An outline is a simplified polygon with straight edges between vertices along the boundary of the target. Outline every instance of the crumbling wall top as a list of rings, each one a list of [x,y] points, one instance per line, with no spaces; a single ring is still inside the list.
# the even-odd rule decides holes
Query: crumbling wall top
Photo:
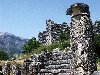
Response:
[[[67,15],[75,15],[79,14],[86,13],[89,15],[90,15],[89,12],[90,14],[89,10],[89,6],[87,4],[81,3],[76,3],[72,5],[71,4],[70,8],[67,9],[66,14]]]

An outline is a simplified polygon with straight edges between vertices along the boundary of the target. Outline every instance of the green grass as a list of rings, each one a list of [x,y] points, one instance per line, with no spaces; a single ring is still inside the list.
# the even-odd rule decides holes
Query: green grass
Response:
[[[100,71],[100,62],[98,62],[97,65],[97,70]]]

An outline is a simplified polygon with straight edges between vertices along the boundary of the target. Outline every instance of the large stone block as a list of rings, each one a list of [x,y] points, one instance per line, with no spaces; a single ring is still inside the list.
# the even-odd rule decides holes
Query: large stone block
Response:
[[[91,75],[100,75],[100,71],[93,71],[95,72]]]

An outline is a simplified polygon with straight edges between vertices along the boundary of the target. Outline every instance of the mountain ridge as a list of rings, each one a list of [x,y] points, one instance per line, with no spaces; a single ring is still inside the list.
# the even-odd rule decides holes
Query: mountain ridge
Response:
[[[25,39],[21,37],[15,35],[7,32],[3,33],[4,32],[0,32],[0,50],[2,50],[8,54],[10,56],[12,56],[16,54],[20,54],[23,50],[24,43],[25,44],[28,40],[29,39]]]

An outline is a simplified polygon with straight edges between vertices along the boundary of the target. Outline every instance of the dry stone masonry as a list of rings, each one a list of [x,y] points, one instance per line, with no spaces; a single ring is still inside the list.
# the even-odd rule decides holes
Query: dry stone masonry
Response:
[[[96,63],[96,57],[94,52],[93,35],[93,28],[92,23],[90,17],[89,6],[83,3],[76,3],[72,5],[71,5],[69,9],[67,11],[67,15],[71,15],[71,27],[70,34],[71,40],[70,38],[71,45],[70,49],[68,48],[66,49],[69,51],[62,51],[58,48],[55,49],[51,52],[50,52],[47,50],[43,51],[39,54],[33,54],[31,57],[24,60],[23,64],[17,64],[16,62],[12,64],[9,62],[3,64],[3,66],[0,62],[0,75],[10,75],[12,72],[12,75],[100,75],[100,72],[97,72]],[[57,24],[50,20],[48,20],[47,23],[47,30],[42,33],[39,33],[39,36],[41,43],[45,43],[49,44],[50,42],[51,37],[53,37],[53,40],[54,42],[55,37],[57,37],[59,35],[59,31],[63,31],[62,30],[67,33],[68,27],[66,23],[61,24]],[[54,37],[50,34],[55,35],[55,36]],[[56,35],[54,34],[58,34]],[[46,41],[47,40],[49,41]]]
[[[59,51],[58,47],[57,49],[54,49],[53,52],[47,52],[49,51],[43,52],[40,54],[39,55],[37,58],[38,60],[37,59],[34,63],[32,62],[30,67],[31,71],[33,66],[34,71],[33,69],[33,73],[40,75],[71,75],[72,65],[72,52],[71,51],[65,52],[67,51]],[[36,58],[36,56],[32,56],[34,57],[32,59]]]
[[[71,17],[71,29],[70,33],[71,39],[71,48],[70,48],[73,52],[73,72],[72,70],[73,74],[71,75],[91,75],[96,69],[96,62],[95,58],[96,59],[94,51],[93,36],[93,28],[92,23],[90,17],[89,6],[87,4],[81,3],[76,3],[72,5],[71,5],[69,9],[67,11],[67,15],[70,15]]]
[[[66,22],[61,23],[63,24],[56,23],[50,19],[48,20],[46,20],[46,31],[40,32],[39,32],[38,36],[39,42],[45,45],[49,45],[53,43],[53,42],[57,42],[61,33],[61,32],[66,33],[68,32],[69,28],[69,27]]]

